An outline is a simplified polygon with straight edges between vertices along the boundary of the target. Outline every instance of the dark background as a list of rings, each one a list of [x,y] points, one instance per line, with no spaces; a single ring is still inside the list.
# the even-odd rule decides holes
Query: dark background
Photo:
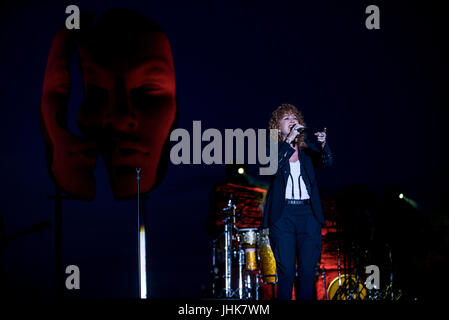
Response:
[[[389,1],[344,1],[244,2],[239,4],[228,1],[129,1],[10,1],[2,2],[0,19],[1,103],[2,114],[0,160],[0,212],[5,237],[14,235],[41,221],[53,222],[54,202],[48,199],[56,190],[47,172],[38,116],[45,65],[53,35],[64,23],[66,5],[77,4],[82,12],[93,9],[99,12],[111,7],[126,7],[141,12],[161,25],[170,39],[174,57],[179,108],[179,127],[192,131],[192,120],[201,120],[203,129],[214,128],[266,128],[272,110],[282,103],[292,103],[302,111],[308,124],[316,128],[328,127],[328,139],[335,156],[336,167],[318,173],[320,187],[329,198],[349,184],[364,184],[383,201],[385,186],[396,185],[423,210],[415,226],[422,220],[430,222],[428,232],[447,223],[448,193],[446,118],[448,80],[447,23],[443,8],[436,2]],[[224,165],[187,165],[175,166],[170,164],[165,179],[145,203],[149,265],[149,297],[202,297],[208,283],[211,240],[206,232],[210,187],[226,178]],[[131,201],[113,201],[103,163],[99,160],[97,172],[97,196],[93,202],[63,201],[63,264],[80,266],[81,290],[65,292],[68,298],[133,298],[137,296],[136,203]],[[55,294],[54,229],[48,228],[7,243],[1,255],[1,291],[9,297],[34,297],[53,298]],[[82,94],[79,71],[74,67],[74,80],[70,108],[70,126],[76,133],[75,118]],[[371,4],[379,5],[381,30],[365,29],[365,8]],[[397,236],[422,237],[404,223],[398,223]],[[447,234],[443,232],[432,242],[425,242],[425,246],[447,245]],[[438,282],[439,273],[420,275]]]

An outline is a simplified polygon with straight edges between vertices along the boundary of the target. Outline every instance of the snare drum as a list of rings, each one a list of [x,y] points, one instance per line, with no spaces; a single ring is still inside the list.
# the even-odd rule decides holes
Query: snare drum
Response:
[[[255,246],[257,242],[258,230],[257,228],[243,228],[238,230],[241,235],[241,241],[243,246]]]

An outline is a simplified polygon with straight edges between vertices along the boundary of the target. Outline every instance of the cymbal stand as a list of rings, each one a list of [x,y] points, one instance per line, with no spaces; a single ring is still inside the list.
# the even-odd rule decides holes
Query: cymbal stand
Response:
[[[341,286],[341,270],[340,253],[340,246],[338,243],[337,250],[337,254],[338,260],[337,260],[338,278],[338,290],[337,290],[339,293]],[[340,296],[337,296],[338,300],[340,300]]]
[[[216,265],[216,250],[217,242],[219,238],[217,238],[212,241],[212,259],[211,278],[211,292],[212,296],[215,296],[216,292],[216,281],[218,277],[218,269]]]
[[[395,300],[394,292],[393,279],[394,278],[393,273],[393,268],[392,253],[392,249],[387,243],[388,250],[389,260],[391,268],[390,277],[390,282],[389,287],[391,287],[391,299],[392,301]]]
[[[351,265],[350,255],[344,255],[344,270],[345,276],[342,282],[341,269],[341,263],[340,246],[338,243],[337,251],[338,261],[337,259],[338,279],[338,288],[334,295],[333,299],[341,300],[345,298],[348,300],[354,300],[353,291],[353,282],[351,275],[352,270]]]
[[[394,279],[393,272],[393,266],[392,255],[392,251],[390,247],[389,249],[389,256],[391,267],[390,281],[392,289],[391,294],[391,300],[395,300],[394,292],[393,277]]]
[[[225,276],[224,274],[225,282],[225,287],[224,289],[226,298],[231,298],[233,294],[231,287],[231,278],[232,256],[232,233],[236,217],[235,216],[235,211],[236,207],[235,204],[232,204],[232,200],[230,199],[227,207],[222,210],[228,212],[224,221],[225,231],[224,230],[225,243],[224,247],[225,255]]]
[[[359,256],[360,250],[359,246],[354,244],[353,247],[354,248],[353,252],[355,256],[354,259],[354,271],[356,279],[355,288],[356,286],[356,298],[354,299],[359,300],[360,298],[359,277]],[[352,290],[351,289],[350,294],[352,294]]]
[[[360,293],[359,280],[359,276],[358,271],[356,266],[354,269],[354,270],[356,277],[356,281],[355,285],[356,287],[356,291],[357,295],[356,296],[356,300],[359,300],[360,298]]]

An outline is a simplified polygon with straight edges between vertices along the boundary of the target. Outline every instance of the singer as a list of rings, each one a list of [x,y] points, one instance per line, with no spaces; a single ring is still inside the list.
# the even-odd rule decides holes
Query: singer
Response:
[[[282,104],[272,114],[269,124],[269,129],[278,129],[278,168],[276,173],[271,176],[270,184],[264,207],[263,228],[268,228],[270,241],[276,262],[278,279],[278,300],[291,300],[296,267],[299,275],[299,287],[295,289],[296,300],[312,300],[314,295],[314,269],[321,252],[321,229],[324,225],[324,220],[319,193],[314,171],[314,167],[329,167],[332,163],[332,155],[327,141],[326,128],[322,131],[314,134],[319,146],[308,140],[303,131],[306,126],[302,114],[292,104]]]

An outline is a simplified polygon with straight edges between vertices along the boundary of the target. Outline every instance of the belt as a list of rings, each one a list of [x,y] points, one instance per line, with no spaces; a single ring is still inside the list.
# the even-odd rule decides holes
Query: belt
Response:
[[[286,202],[284,202],[288,205],[305,205],[310,204],[310,199],[298,200],[300,199],[286,199]]]

